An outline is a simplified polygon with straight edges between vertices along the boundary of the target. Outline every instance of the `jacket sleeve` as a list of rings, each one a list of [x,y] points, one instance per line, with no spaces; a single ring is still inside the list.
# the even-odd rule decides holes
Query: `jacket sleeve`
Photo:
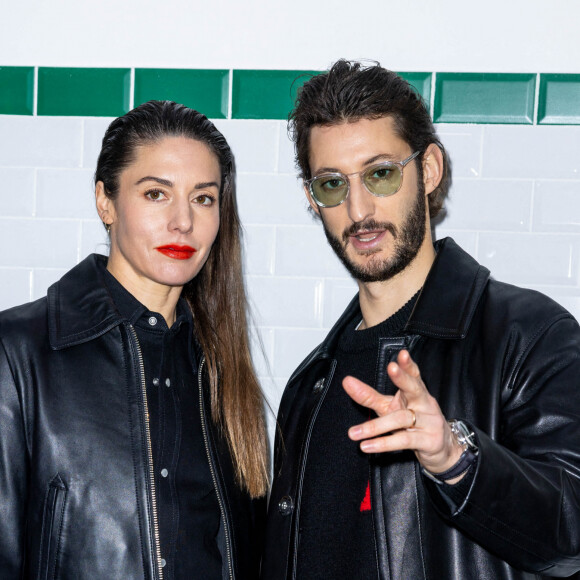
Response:
[[[26,442],[21,403],[17,387],[4,346],[0,339],[0,578],[13,579],[21,577],[24,560],[24,542],[26,490],[27,473],[28,467]]]
[[[480,452],[471,486],[458,493],[441,493],[438,485],[425,478],[424,483],[440,514],[452,524],[485,548],[518,569],[555,576],[568,576],[580,569],[580,328],[572,316],[566,314],[537,329],[526,342],[522,339],[518,347],[506,356],[501,393],[500,435],[494,439],[475,427]]]

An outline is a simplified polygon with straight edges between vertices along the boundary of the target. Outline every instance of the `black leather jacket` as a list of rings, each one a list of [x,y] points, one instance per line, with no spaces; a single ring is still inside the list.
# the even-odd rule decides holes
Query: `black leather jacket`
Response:
[[[155,498],[142,360],[134,329],[120,317],[100,277],[97,261],[106,259],[93,254],[49,289],[47,298],[0,313],[0,579],[55,578],[64,580],[161,579],[163,574],[158,562]],[[264,500],[253,501],[234,484],[234,473],[227,447],[210,418],[209,395],[201,363],[199,374],[200,399],[208,459],[222,512],[222,526],[218,534],[224,569],[223,578],[257,578],[265,507]]]
[[[375,455],[371,457],[371,496],[380,578],[393,580],[442,579],[490,580],[535,578],[539,574],[567,576],[580,569],[580,328],[572,316],[546,296],[491,280],[488,273],[450,239],[437,243],[438,255],[402,336],[379,340],[376,388],[390,395],[396,391],[386,374],[386,366],[403,347],[409,349],[431,394],[437,399],[446,418],[461,418],[475,430],[480,451],[473,483],[458,502],[446,500],[437,485],[423,475],[412,452]],[[302,480],[312,428],[334,371],[333,351],[344,326],[360,313],[357,296],[320,346],[312,352],[291,377],[283,395],[278,418],[282,435],[276,441],[274,475],[267,526],[266,553],[261,574],[268,580],[295,578],[295,559],[299,539]]]

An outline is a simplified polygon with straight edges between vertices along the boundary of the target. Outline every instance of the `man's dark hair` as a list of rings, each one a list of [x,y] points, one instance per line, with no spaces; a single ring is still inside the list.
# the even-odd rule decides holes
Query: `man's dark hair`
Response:
[[[314,76],[299,89],[295,107],[289,117],[289,132],[295,144],[296,164],[302,179],[312,178],[309,162],[311,127],[319,125],[326,126],[366,119],[375,119],[389,116],[393,119],[396,132],[410,147],[412,151],[422,151],[416,162],[422,179],[422,161],[425,150],[432,142],[439,147],[443,155],[443,176],[438,186],[429,196],[429,212],[432,219],[438,215],[451,184],[451,171],[450,162],[445,150],[436,133],[426,105],[422,98],[410,84],[395,73],[381,67],[378,62],[370,66],[340,59],[327,72]]]

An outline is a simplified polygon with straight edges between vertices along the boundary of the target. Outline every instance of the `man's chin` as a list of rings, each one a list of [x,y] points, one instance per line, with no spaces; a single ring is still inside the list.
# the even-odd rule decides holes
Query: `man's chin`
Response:
[[[385,281],[385,273],[391,269],[391,263],[387,260],[376,260],[355,261],[350,259],[346,259],[341,261],[352,277],[358,281],[363,283],[381,281]],[[379,252],[373,252],[374,255]]]

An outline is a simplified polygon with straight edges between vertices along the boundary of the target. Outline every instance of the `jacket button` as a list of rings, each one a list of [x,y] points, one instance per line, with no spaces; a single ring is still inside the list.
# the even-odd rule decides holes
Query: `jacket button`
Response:
[[[326,379],[322,378],[318,380],[317,380],[312,389],[314,393],[319,393],[324,388],[325,380]]]
[[[278,509],[281,515],[286,516],[290,515],[293,512],[294,506],[292,498],[289,496],[284,496],[280,501],[278,505]]]

